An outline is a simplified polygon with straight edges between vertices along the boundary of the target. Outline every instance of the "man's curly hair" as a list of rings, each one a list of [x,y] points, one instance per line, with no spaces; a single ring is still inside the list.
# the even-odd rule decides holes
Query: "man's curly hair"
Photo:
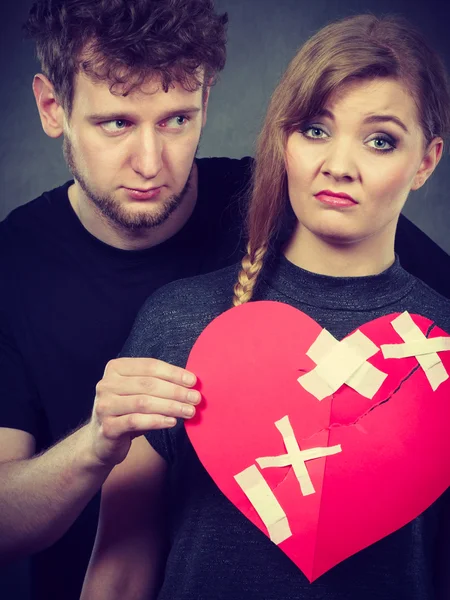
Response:
[[[37,55],[43,72],[52,83],[59,101],[70,115],[73,100],[75,75],[82,71],[95,80],[109,82],[111,92],[125,95],[140,85],[150,76],[158,76],[165,91],[176,81],[188,90],[196,90],[204,81],[209,85],[213,83],[216,75],[225,66],[226,52],[226,34],[227,14],[219,15],[215,13],[212,0],[37,0],[32,7],[24,29],[28,36],[36,41]],[[199,67],[204,69],[203,82],[199,76]]]

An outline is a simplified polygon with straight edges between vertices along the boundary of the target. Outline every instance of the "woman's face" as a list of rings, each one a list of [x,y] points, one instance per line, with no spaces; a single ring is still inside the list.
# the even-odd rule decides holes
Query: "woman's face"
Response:
[[[436,138],[426,150],[422,129],[419,124],[416,105],[402,83],[392,79],[379,79],[351,82],[332,97],[322,112],[304,124],[288,137],[285,156],[290,201],[300,224],[298,230],[305,228],[314,235],[334,243],[343,244],[355,243],[376,235],[384,242],[393,242],[398,217],[411,189],[418,189],[431,173],[439,159],[442,148],[440,139]]]

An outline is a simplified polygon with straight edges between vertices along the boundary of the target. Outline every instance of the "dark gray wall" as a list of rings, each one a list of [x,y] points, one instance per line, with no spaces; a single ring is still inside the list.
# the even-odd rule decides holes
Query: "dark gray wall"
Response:
[[[229,12],[229,56],[227,66],[212,94],[208,122],[202,141],[200,156],[223,155],[238,157],[253,153],[253,144],[264,114],[268,99],[280,76],[298,47],[316,30],[331,20],[351,14],[370,11],[375,13],[394,12],[404,15],[419,26],[440,53],[450,70],[450,37],[447,30],[450,20],[450,0],[429,0],[422,2],[401,0],[216,0],[217,9]],[[31,0],[3,0],[0,39],[0,64],[2,83],[0,98],[0,112],[2,116],[0,166],[0,220],[15,207],[39,195],[42,191],[59,185],[69,177],[61,155],[61,143],[47,138],[41,129],[31,90],[32,75],[39,69],[34,57],[32,44],[21,39],[20,25],[26,16]],[[424,189],[411,195],[404,212],[450,254],[450,204],[447,191],[450,187],[450,154],[448,150],[437,171]]]

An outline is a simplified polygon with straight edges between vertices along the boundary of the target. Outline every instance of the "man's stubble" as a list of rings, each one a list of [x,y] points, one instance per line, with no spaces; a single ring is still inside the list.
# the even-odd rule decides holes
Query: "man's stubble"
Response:
[[[192,164],[190,172],[185,185],[179,194],[174,194],[167,198],[158,208],[160,209],[151,212],[145,211],[131,213],[119,202],[110,195],[101,195],[95,192],[90,184],[83,176],[77,165],[72,146],[70,141],[67,136],[64,136],[63,145],[63,151],[64,157],[69,169],[85,194],[88,199],[102,216],[114,226],[127,231],[135,231],[143,229],[155,228],[162,225],[175,211],[182,203],[191,188],[191,181],[194,164]],[[198,146],[195,154],[197,154]]]

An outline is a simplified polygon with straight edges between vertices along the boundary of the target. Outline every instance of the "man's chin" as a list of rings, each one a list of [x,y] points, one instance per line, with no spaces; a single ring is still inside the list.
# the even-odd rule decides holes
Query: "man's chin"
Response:
[[[169,218],[176,208],[166,207],[154,207],[149,207],[149,210],[132,210],[128,209],[116,210],[102,210],[103,215],[111,222],[122,229],[133,231],[156,228],[162,226]]]

